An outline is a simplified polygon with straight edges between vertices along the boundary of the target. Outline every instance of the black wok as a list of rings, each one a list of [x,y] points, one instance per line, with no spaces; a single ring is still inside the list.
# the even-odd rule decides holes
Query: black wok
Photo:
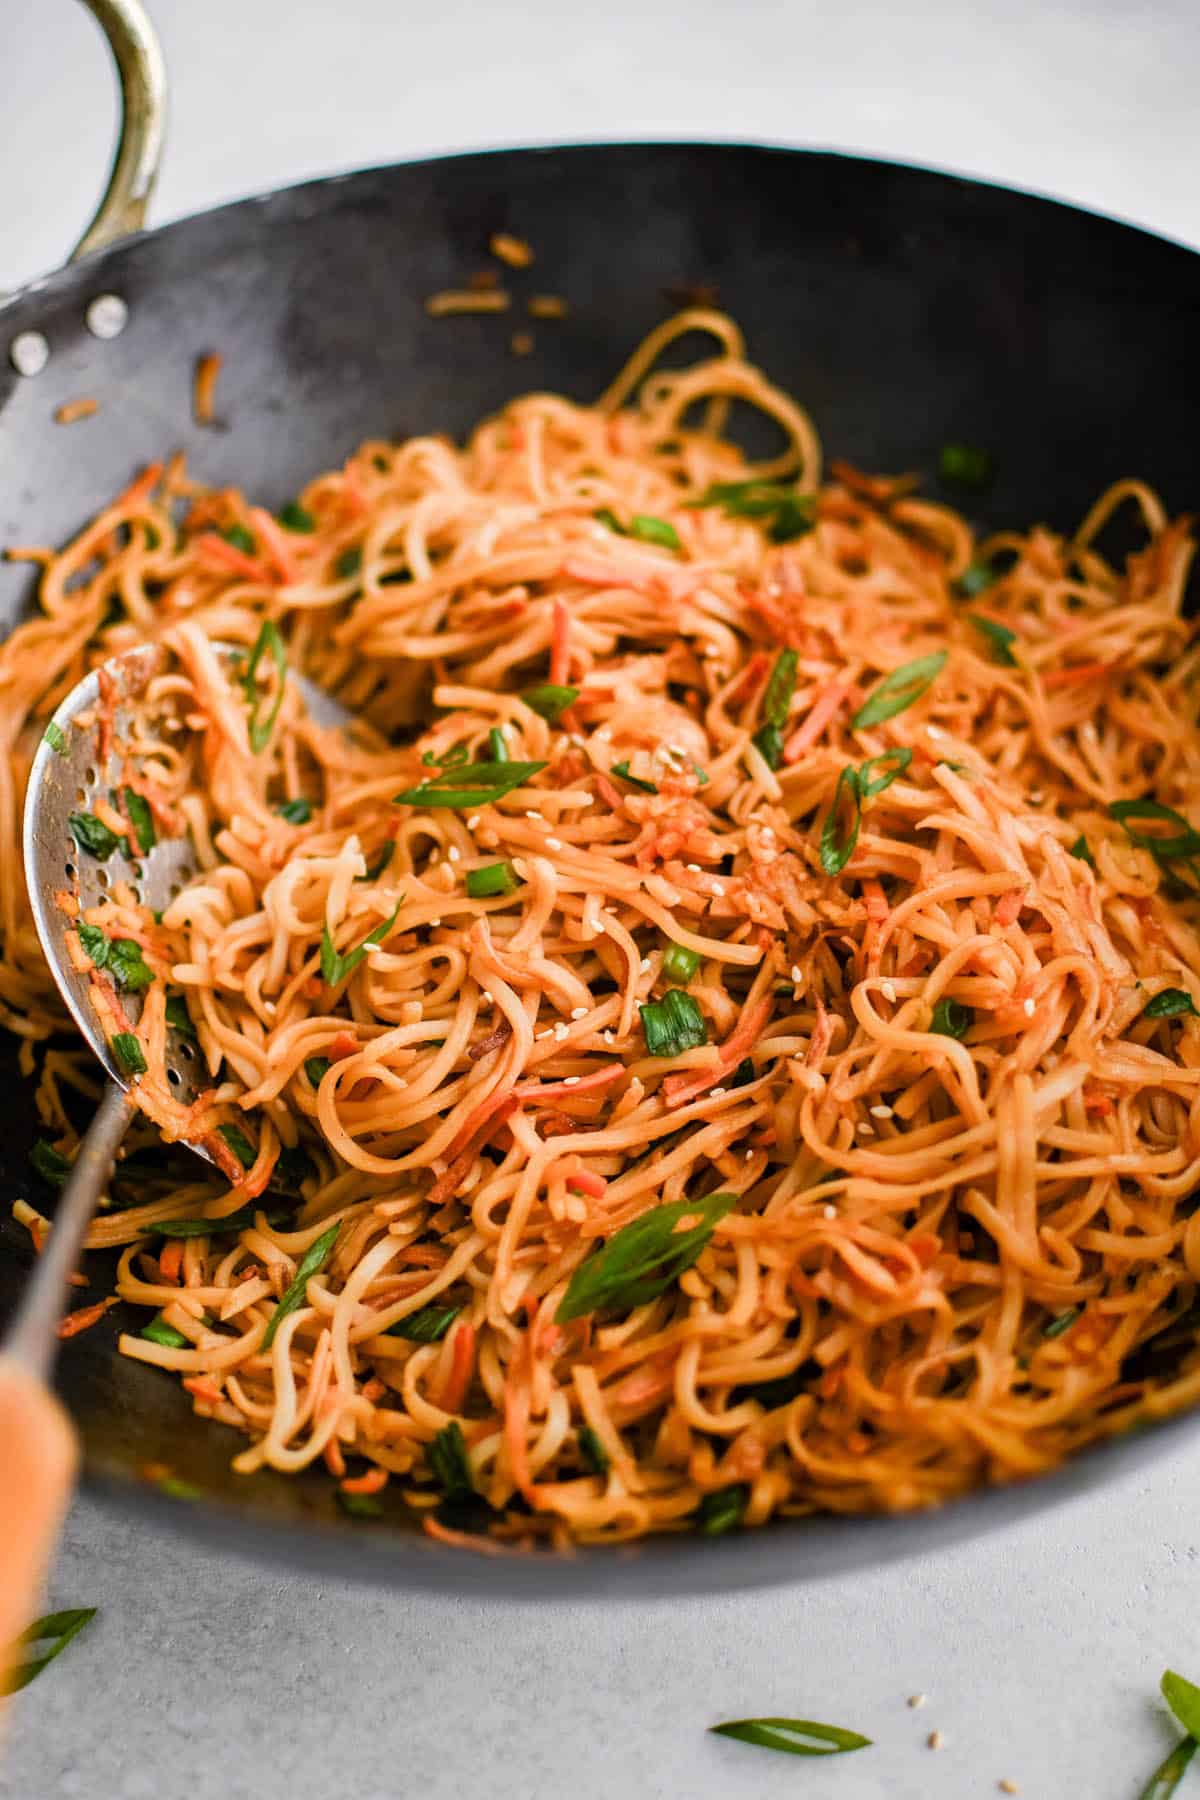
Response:
[[[830,450],[870,469],[934,468],[943,441],[980,443],[994,452],[998,476],[978,511],[984,523],[1073,525],[1102,486],[1125,473],[1146,476],[1175,511],[1196,504],[1195,404],[1200,394],[1200,256],[1131,227],[1043,199],[928,171],[832,155],[735,145],[653,144],[505,151],[364,171],[229,205],[97,251],[11,298],[0,311],[0,542],[61,543],[145,463],[180,446],[198,475],[244,487],[274,507],[368,436],[443,430],[456,435],[530,385],[594,397],[640,338],[673,307],[664,290],[705,282],[745,329],[752,358],[810,406]],[[234,1477],[227,1465],[240,1440],[224,1427],[201,1423],[173,1378],[117,1356],[115,1336],[133,1322],[120,1310],[64,1347],[59,1386],[84,1438],[88,1487],[132,1517],[160,1517],[226,1545],[398,1583],[544,1595],[587,1590],[646,1592],[750,1585],[851,1569],[1008,1522],[1144,1463],[1198,1424],[1193,1414],[1091,1451],[1051,1478],[978,1494],[940,1512],[895,1518],[802,1520],[720,1540],[665,1537],[616,1553],[483,1559],[434,1546],[400,1519],[370,1523],[340,1516],[326,1478]],[[536,327],[534,354],[516,361],[507,346],[520,317],[429,319],[422,300],[480,267],[494,230],[526,236],[537,249],[536,277],[514,285],[566,295],[570,317]],[[26,1160],[36,1127],[31,1092],[8,1049],[0,1087],[0,1320],[11,1310],[31,1259],[28,1236],[7,1218],[13,1198],[50,1204]],[[208,349],[222,352],[221,432],[196,429],[189,413],[193,362]],[[122,335],[102,342],[85,328],[85,309],[101,293],[122,296],[130,314]],[[0,564],[0,628],[7,631],[32,602],[28,571]],[[25,330],[44,334],[51,357],[36,379],[21,378],[7,361],[10,342]],[[141,1478],[145,1463],[166,1463],[205,1498],[171,1501]],[[84,394],[99,401],[99,416],[67,430],[51,421],[55,407]],[[144,196],[153,160],[153,120],[142,118],[135,175]],[[119,16],[129,0],[94,0],[94,10]],[[109,1272],[90,1257],[98,1295]],[[108,210],[129,213],[127,190]]]

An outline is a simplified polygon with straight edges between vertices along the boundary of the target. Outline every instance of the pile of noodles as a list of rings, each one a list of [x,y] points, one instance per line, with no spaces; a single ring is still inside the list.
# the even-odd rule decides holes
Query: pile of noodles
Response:
[[[177,1332],[181,1344],[123,1335],[122,1351],[184,1377],[197,1413],[247,1434],[236,1468],[293,1471],[323,1460],[347,1495],[406,1502],[448,1538],[446,1446],[460,1430],[479,1536],[564,1543],[810,1512],[909,1508],[1052,1467],[1087,1442],[1200,1395],[1191,1310],[1200,1271],[1200,1148],[1199,911],[1179,826],[1113,817],[1112,803],[1144,798],[1189,817],[1197,799],[1199,660],[1181,604],[1193,543],[1136,481],[1111,487],[1071,541],[1040,527],[977,544],[959,513],[842,466],[822,485],[817,439],[804,413],[744,359],[738,330],[721,315],[688,313],[656,333],[597,406],[533,393],[481,425],[461,451],[441,437],[369,444],[304,490],[291,530],[236,492],[195,489],[178,462],[148,470],[62,553],[41,552],[40,611],[0,649],[2,1022],[23,1039],[48,1137],[70,1155],[67,1090],[95,1091],[91,1059],[48,1038],[64,1024],[26,905],[17,830],[26,769],[48,714],[89,665],[152,638],[170,652],[154,694],[174,724],[140,743],[136,779],[161,833],[190,830],[200,874],[157,920],[119,883],[88,920],[137,942],[155,975],[140,1022],[140,1106],[166,1135],[219,1142],[240,1120],[254,1160],[223,1156],[231,1187],[198,1163],[120,1187],[89,1243],[123,1247],[116,1290]],[[657,1296],[557,1319],[572,1273],[649,1208],[733,1194],[698,1259]],[[211,641],[252,648],[265,618],[278,622],[289,660],[355,709],[352,732],[319,730],[289,686],[264,749],[251,748],[247,694]],[[509,758],[546,766],[503,798],[457,810],[394,801],[462,756],[485,761],[499,728]],[[699,957],[688,984],[708,1041],[671,1056],[650,1054],[639,1008],[662,999],[670,944]],[[166,996],[184,996],[209,1084],[192,1109],[175,1102],[162,1070]],[[719,431],[730,399],[763,409],[787,438],[779,458],[752,468]],[[815,497],[810,530],[711,494],[754,476]],[[889,673],[941,651],[946,660],[912,703],[873,726],[852,723]],[[760,750],[766,687],[786,650],[796,671],[775,759]],[[336,1223],[335,1247],[264,1349],[267,1328],[304,1255]],[[664,343],[688,328],[712,333],[718,352],[680,372],[649,374]],[[1117,508],[1136,516],[1144,546],[1114,567],[1096,541]],[[171,1239],[170,1221],[246,1210],[244,1229]],[[340,984],[322,974],[323,933],[342,954],[382,935]],[[579,692],[553,721],[519,697],[547,681]],[[470,898],[467,873],[508,862],[513,891]],[[451,1317],[427,1343],[403,1336],[403,1322],[435,1304]],[[303,1148],[300,1198],[279,1199],[275,1163]],[[841,872],[829,873],[821,844],[844,844],[857,810],[860,836]],[[879,792],[839,776],[885,755]],[[276,681],[266,657],[257,676],[263,718]]]

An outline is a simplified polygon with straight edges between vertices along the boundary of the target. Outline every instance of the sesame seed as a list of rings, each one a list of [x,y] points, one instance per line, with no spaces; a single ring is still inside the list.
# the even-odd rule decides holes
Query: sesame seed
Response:
[[[887,1001],[894,1004],[897,999],[897,992],[894,985],[889,979],[881,983],[881,992]]]
[[[457,846],[451,845],[447,852],[448,860],[453,863],[459,861],[461,856],[461,852]]]
[[[1023,1004],[1023,1010],[1026,1017],[1033,1017],[1035,1012],[1035,1004],[1033,998],[1027,998]]]
[[[932,1750],[941,1750],[944,1746],[944,1737],[940,1730],[934,1730],[929,1735],[927,1739],[927,1745]]]
[[[856,1129],[859,1135],[870,1137],[875,1135],[874,1128],[867,1121],[863,1120],[857,1123]]]
[[[744,1153],[744,1161],[748,1163],[753,1160],[754,1152],[751,1148]]]
[[[579,1076],[572,1075],[564,1078],[563,1083],[564,1086],[573,1086],[578,1084],[580,1080]]]
[[[1015,1783],[1005,1777],[998,1782],[998,1787],[999,1791],[1008,1795],[1017,1795],[1019,1790]]]
[[[398,1090],[407,1088],[407,1080],[403,1078],[400,1078],[395,1081],[394,1086]]]
[[[835,1206],[831,1204],[826,1204],[823,1209],[823,1217],[827,1220],[834,1220],[837,1216],[837,1210]],[[908,1703],[913,1706],[919,1702],[915,1699]],[[923,1699],[923,1697],[918,1698]]]
[[[927,735],[932,738],[939,740],[947,735],[941,728],[931,724],[927,726]]]
[[[15,370],[24,377],[34,377],[44,369],[49,360],[50,352],[48,341],[42,333],[30,330],[19,334],[13,339],[9,349],[10,359]]]
[[[881,1119],[885,1119],[893,1117],[893,1109],[888,1105],[883,1103],[872,1106],[869,1110],[872,1117]]]
[[[476,814],[468,818],[467,822],[467,828],[472,831],[477,828],[480,822],[480,815]]]
[[[927,1696],[923,1693],[918,1693],[909,1697],[907,1703],[910,1709],[918,1709],[924,1706],[927,1702]]]
[[[715,1098],[723,1097],[728,1091],[723,1085],[712,1088],[710,1097]]]
[[[569,1027],[565,1022],[559,1021],[553,1026],[553,1033],[556,1040],[561,1042],[566,1039],[569,1033]]]
[[[790,971],[791,979],[794,984],[798,985],[802,980],[802,973],[798,965],[793,964]]]
[[[571,1010],[569,1017],[573,1020],[580,1020],[586,1017],[588,1009],[582,1005]]]
[[[602,1034],[602,1038],[606,1045],[612,1045],[615,1041],[615,1035],[611,1029],[606,1029]]]
[[[549,1026],[535,1034],[537,1039],[543,1039],[553,1035],[555,1027]]]
[[[712,898],[721,898],[725,896],[725,886],[719,883],[714,883],[711,889]]]
[[[701,865],[697,863],[693,862],[685,865],[685,867],[689,872],[702,873]]]
[[[484,989],[481,993],[481,997],[484,1003],[490,1005],[494,1004],[494,998],[492,994],[489,990]]]
[[[365,943],[362,947],[366,956],[373,956],[382,952],[384,947],[381,943]]]
[[[641,973],[648,973],[651,969],[651,960],[647,957],[642,957],[639,967]]]
[[[530,819],[540,822],[545,822],[543,816],[538,810],[527,810],[525,816]]]
[[[428,922],[430,927],[435,928],[440,927],[442,923],[441,916],[432,918]]]
[[[95,297],[87,309],[85,319],[88,330],[99,339],[111,340],[120,334],[128,321],[128,306],[120,296],[113,294],[103,294]]]
[[[558,851],[562,849],[563,845],[562,841],[557,838],[552,836],[548,836],[545,841],[545,846],[551,850]]]

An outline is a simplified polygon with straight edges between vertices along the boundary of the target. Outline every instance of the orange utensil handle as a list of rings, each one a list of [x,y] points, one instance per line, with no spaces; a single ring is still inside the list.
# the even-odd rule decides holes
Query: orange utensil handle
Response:
[[[64,1409],[45,1385],[13,1359],[0,1354],[0,1675],[6,1670],[13,1643],[38,1613],[43,1583],[72,1489],[78,1458],[76,1435]]]

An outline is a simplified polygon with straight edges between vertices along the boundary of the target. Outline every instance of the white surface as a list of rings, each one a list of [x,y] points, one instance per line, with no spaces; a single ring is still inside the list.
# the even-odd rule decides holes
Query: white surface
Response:
[[[679,1800],[971,1800],[1011,1777],[1026,1800],[1131,1800],[1173,1737],[1155,1690],[1168,1662],[1200,1679],[1200,1448],[1066,1510],[967,1547],[864,1577],[716,1602],[546,1608],[441,1601],[288,1578],[133,1530],[84,1503],[76,1508],[50,1592],[54,1606],[100,1603],[103,1616],[15,1706],[0,1786],[4,1800],[294,1800],[552,1796]],[[745,136],[876,151],[1053,192],[1200,241],[1200,17],[1195,0],[1006,4],[1001,0],[929,0],[919,6],[716,0],[612,6],[448,0],[157,0],[176,98],[158,220],[321,171],[456,147],[562,137]],[[0,289],[55,264],[83,227],[111,141],[112,89],[96,27],[66,0],[0,0],[5,105],[0,133]],[[777,1711],[849,1724],[877,1739],[873,1750],[817,1765],[707,1738],[716,1719]],[[921,1690],[930,1703],[911,1713],[904,1697]],[[947,1747],[924,1747],[936,1727]]]

